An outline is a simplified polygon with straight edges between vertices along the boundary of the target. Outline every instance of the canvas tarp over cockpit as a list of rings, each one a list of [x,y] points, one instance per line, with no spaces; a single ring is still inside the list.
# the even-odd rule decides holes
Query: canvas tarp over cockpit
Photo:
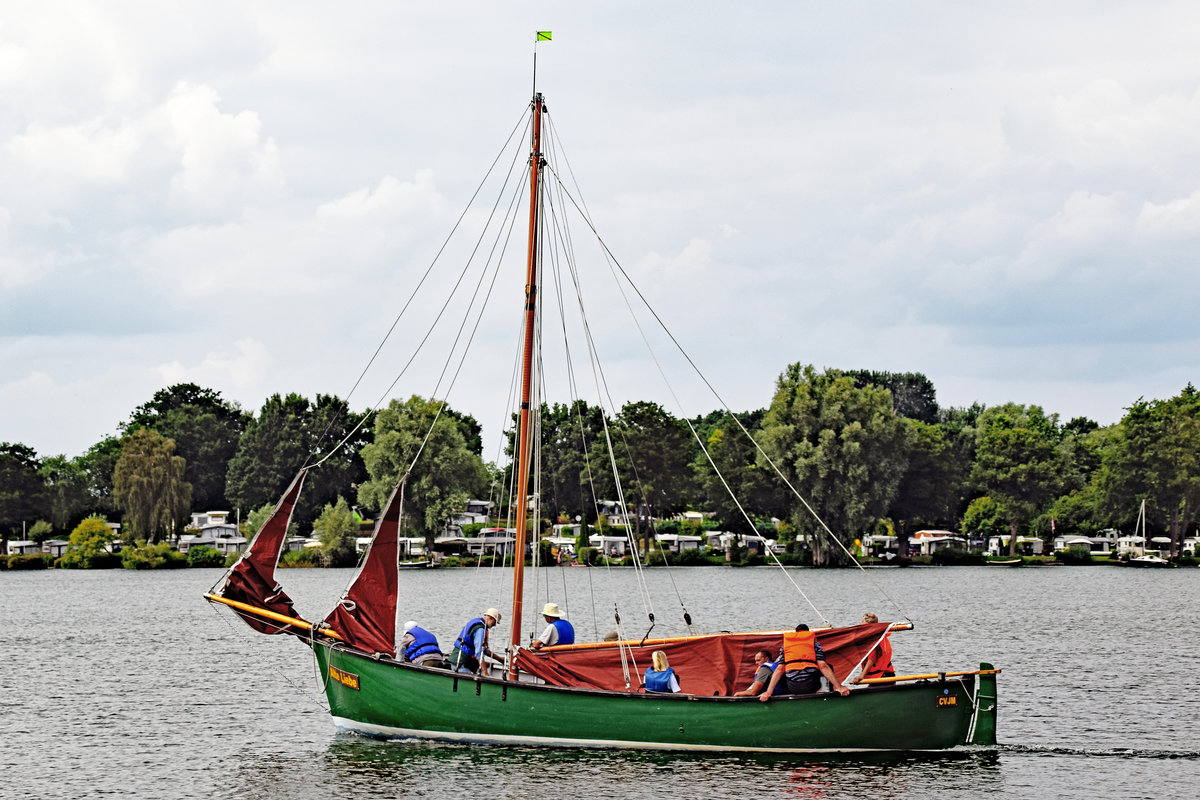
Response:
[[[618,691],[639,690],[653,651],[662,649],[677,675],[683,692],[700,695],[729,695],[753,683],[756,668],[753,659],[756,650],[767,650],[776,658],[782,645],[784,631],[729,633],[651,641],[642,646],[637,642],[587,644],[519,651],[517,663],[520,670],[538,677],[550,685]],[[827,661],[840,681],[848,680],[853,669],[879,641],[889,623],[875,623],[816,631]],[[622,663],[622,649],[630,676],[630,685],[627,690]]]

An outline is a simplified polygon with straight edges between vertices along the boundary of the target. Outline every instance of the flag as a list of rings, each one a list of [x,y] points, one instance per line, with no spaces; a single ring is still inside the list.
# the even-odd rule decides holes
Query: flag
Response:
[[[538,31],[536,35],[538,41],[550,41],[552,37],[552,31]]]

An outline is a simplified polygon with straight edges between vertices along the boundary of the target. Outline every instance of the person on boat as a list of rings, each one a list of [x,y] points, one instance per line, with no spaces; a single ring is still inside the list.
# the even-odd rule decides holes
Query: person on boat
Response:
[[[543,609],[543,617],[548,624],[546,628],[530,648],[537,651],[546,646],[575,644],[575,635],[573,627],[570,622],[562,618],[562,614],[557,604],[553,603],[546,603]]]
[[[795,630],[784,634],[784,642],[767,690],[759,696],[760,701],[769,701],[783,680],[785,688],[784,694],[813,694],[819,692],[822,674],[829,682],[832,690],[845,697],[851,691],[840,682],[825,660],[824,652],[814,633],[810,631],[807,625],[802,623]]]
[[[646,670],[644,677],[645,691],[649,693],[673,693],[681,691],[677,676],[673,669],[669,666],[666,652],[659,650],[652,653],[652,667]]]
[[[754,662],[757,669],[752,684],[745,689],[734,693],[733,696],[741,697],[746,696],[757,696],[768,686],[777,663],[772,660],[772,654],[766,650],[758,650],[754,656]],[[775,694],[783,694],[786,688],[782,681],[775,689]]]
[[[480,672],[483,657],[497,658],[488,645],[488,631],[501,621],[501,613],[494,608],[489,608],[482,616],[471,619],[464,626],[458,637],[449,657],[450,663],[459,673],[476,674]]]
[[[860,684],[864,679],[873,678],[895,677],[895,671],[892,662],[892,649],[889,632],[885,634],[878,644],[868,655],[861,672],[851,683]],[[875,624],[879,622],[877,615],[868,611],[863,617],[862,624]]]
[[[434,635],[427,630],[417,625],[416,621],[407,621],[404,625],[404,634],[399,643],[400,660],[418,665],[425,664],[440,664],[444,662],[444,656]]]

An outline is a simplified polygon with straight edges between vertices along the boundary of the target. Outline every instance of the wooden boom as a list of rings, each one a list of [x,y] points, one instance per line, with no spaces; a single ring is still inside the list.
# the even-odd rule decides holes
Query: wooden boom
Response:
[[[318,628],[311,623],[300,618],[291,617],[212,594],[207,592],[203,597],[209,601],[224,604],[236,610],[252,614],[263,618],[312,631],[335,639],[342,640],[341,636],[329,627]]]

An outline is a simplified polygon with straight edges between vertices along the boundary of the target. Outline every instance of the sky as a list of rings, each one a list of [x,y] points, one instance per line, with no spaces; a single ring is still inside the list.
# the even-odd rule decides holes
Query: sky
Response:
[[[272,393],[346,395],[530,100],[535,30],[553,30],[553,41],[537,46],[537,82],[598,231],[731,409],[765,408],[786,365],[924,373],[944,406],[1035,404],[1058,416],[1115,423],[1134,400],[1172,397],[1200,374],[1200,16],[1188,2],[967,4],[950,2],[396,2],[8,2],[0,15],[0,441],[25,443],[42,455],[80,456],[165,386],[193,381],[254,413]],[[711,397],[684,398],[630,376],[654,364],[618,343],[614,401],[653,399],[674,413],[701,414],[719,406]],[[476,416],[494,441],[499,427],[483,400],[506,392],[510,364],[498,355],[462,377],[450,404]],[[353,394],[352,407],[431,391],[434,366]],[[513,338],[499,325],[480,329],[481,352],[497,352]],[[602,310],[592,315],[600,332],[629,335]],[[383,358],[392,378],[403,358]]]

